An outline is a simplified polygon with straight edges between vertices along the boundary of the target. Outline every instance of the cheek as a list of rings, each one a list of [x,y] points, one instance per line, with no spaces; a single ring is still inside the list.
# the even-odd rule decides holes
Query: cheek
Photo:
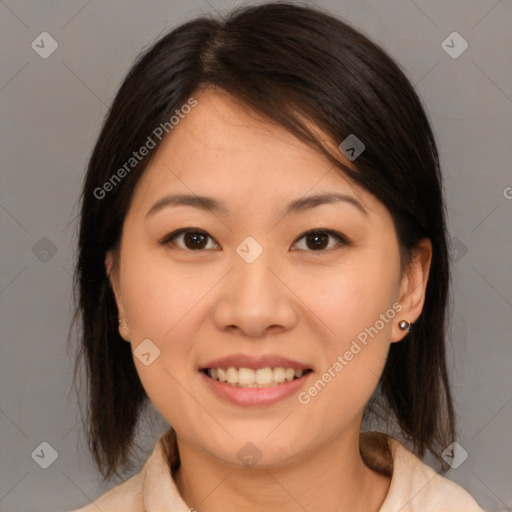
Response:
[[[174,401],[179,389],[180,373],[184,372],[191,344],[186,341],[192,339],[192,333],[186,330],[192,329],[191,312],[201,296],[193,286],[186,286],[186,277],[169,270],[169,266],[161,265],[156,259],[151,260],[141,252],[126,250],[122,277],[123,289],[123,297],[130,330],[130,339],[134,356],[134,362],[141,381],[153,403],[160,405],[165,399],[166,407]],[[150,356],[141,356],[148,353]]]
[[[395,299],[395,276],[387,275],[385,270],[371,261],[361,261],[322,276],[310,276],[307,281],[303,280],[303,289],[300,296],[307,297],[306,305],[311,309],[326,328],[330,340],[329,344],[332,349],[341,349],[353,339],[377,323],[378,331],[385,335],[389,334],[392,325],[389,319],[383,324],[379,320],[392,306]],[[393,317],[393,310],[387,315]]]
[[[134,250],[131,254],[127,254],[125,261],[125,272],[123,278],[123,293],[127,307],[129,318],[139,337],[153,337],[163,342],[170,337],[174,337],[174,332],[191,312],[212,285],[206,280],[197,278],[197,272],[192,269],[188,270],[172,264],[172,262],[164,257],[154,257],[153,251]]]
[[[360,412],[375,389],[384,367],[390,343],[391,329],[398,313],[393,306],[395,298],[395,276],[375,263],[361,261],[353,266],[332,274],[322,287],[318,287],[318,278],[312,279],[310,289],[316,291],[309,295],[310,304],[326,328],[322,341],[323,360],[318,377],[320,381],[307,393],[312,400],[317,394],[323,397],[316,402],[318,407],[326,408],[327,414],[337,418],[341,409],[349,414]]]

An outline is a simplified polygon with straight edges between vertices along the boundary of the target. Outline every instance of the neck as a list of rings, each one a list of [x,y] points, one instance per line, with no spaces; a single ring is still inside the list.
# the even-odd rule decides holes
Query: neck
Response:
[[[235,466],[223,462],[199,450],[194,446],[178,438],[178,442],[181,464],[175,475],[176,484],[185,502],[199,512],[247,512],[271,507],[282,512],[295,512],[301,508],[305,510],[321,510],[325,512],[356,511],[378,512],[388,492],[390,479],[365,465],[359,453],[359,430],[334,440],[324,446],[318,447],[294,461],[274,467],[260,468],[256,465],[250,468]]]

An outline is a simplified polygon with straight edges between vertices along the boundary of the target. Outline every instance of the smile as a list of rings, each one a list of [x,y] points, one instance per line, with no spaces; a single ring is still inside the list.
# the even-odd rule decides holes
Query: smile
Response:
[[[241,388],[265,388],[272,387],[301,378],[303,375],[312,371],[311,369],[297,369],[280,367],[280,366],[274,368],[268,367],[256,369],[243,367],[237,368],[232,366],[227,368],[206,368],[202,370],[207,376],[214,380],[225,383],[231,386]]]

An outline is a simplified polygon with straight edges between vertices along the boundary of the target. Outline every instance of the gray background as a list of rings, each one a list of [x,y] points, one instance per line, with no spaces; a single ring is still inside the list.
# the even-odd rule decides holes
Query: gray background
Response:
[[[131,63],[141,50],[170,28],[197,15],[215,10],[223,11],[237,4],[227,0],[192,0],[108,1],[92,0],[54,1],[6,0],[0,3],[1,71],[0,81],[1,165],[0,223],[2,240],[0,288],[1,326],[0,471],[0,511],[67,510],[84,505],[119,481],[101,485],[81,437],[76,395],[71,387],[73,353],[66,353],[66,341],[72,308],[71,274],[73,265],[78,197],[86,163],[108,106]],[[454,262],[454,313],[451,321],[449,355],[460,422],[460,442],[470,457],[446,475],[466,488],[489,511],[512,510],[512,445],[510,438],[512,411],[511,342],[512,314],[511,232],[512,206],[512,93],[512,5],[509,0],[453,1],[388,0],[384,1],[327,1],[313,2],[350,22],[388,50],[403,67],[427,107],[439,147],[444,175]],[[159,418],[142,429],[143,452],[136,473],[167,424]],[[446,54],[440,43],[455,30],[470,44],[458,59]],[[58,49],[44,60],[30,45],[45,30],[58,42]],[[41,468],[30,455],[44,441],[55,449],[59,457],[46,469]]]

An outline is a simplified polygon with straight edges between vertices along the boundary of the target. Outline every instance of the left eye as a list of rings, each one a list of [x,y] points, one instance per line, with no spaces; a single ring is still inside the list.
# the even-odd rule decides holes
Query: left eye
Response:
[[[338,239],[338,244],[348,245],[348,240],[344,236],[339,233],[333,231],[327,230],[315,230],[304,234],[297,240],[306,239],[312,242],[305,245],[313,251],[322,251],[326,249],[326,240],[328,246],[328,241],[329,237]],[[332,249],[332,246],[327,248]]]
[[[182,244],[175,244],[179,247],[187,250],[198,251],[205,249],[214,249],[220,247],[208,233],[198,229],[191,229],[190,228],[176,231],[166,236],[160,243],[162,245],[167,245],[171,242],[175,243],[175,240],[182,239]],[[298,244],[300,240],[306,239],[306,249],[301,250],[320,251],[331,250],[333,247],[329,245],[329,238],[338,240],[338,245],[349,245],[347,238],[340,233],[329,230],[315,230],[302,234],[294,244]],[[208,239],[213,240],[213,247],[208,247]]]

